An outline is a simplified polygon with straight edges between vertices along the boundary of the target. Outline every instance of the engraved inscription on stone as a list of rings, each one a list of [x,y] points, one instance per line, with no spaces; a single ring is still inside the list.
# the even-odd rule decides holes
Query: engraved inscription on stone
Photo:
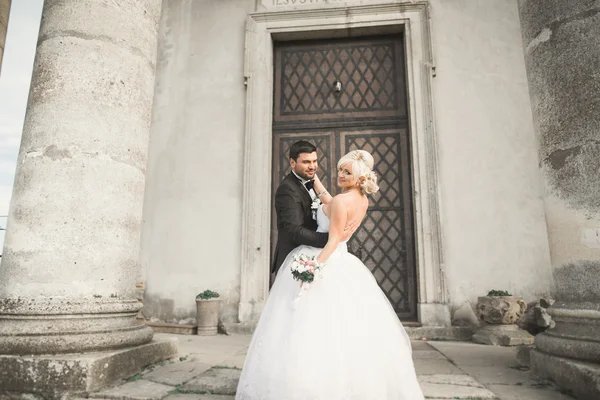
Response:
[[[347,0],[263,0],[263,5],[268,8],[279,7],[301,6],[305,5],[318,4],[323,4],[344,3],[349,1]]]

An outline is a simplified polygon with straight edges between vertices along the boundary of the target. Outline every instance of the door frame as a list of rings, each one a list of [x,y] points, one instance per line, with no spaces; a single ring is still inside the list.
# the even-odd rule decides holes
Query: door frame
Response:
[[[247,18],[244,70],[246,92],[243,194],[240,284],[240,299],[238,315],[240,323],[251,324],[258,320],[268,295],[271,221],[272,126],[273,108],[273,42],[277,40],[319,39],[338,37],[362,36],[374,33],[393,33],[404,32],[409,124],[411,143],[417,281],[418,320],[425,326],[450,326],[450,308],[444,268],[438,197],[437,157],[431,79],[436,75],[432,50],[428,6],[426,2],[413,2],[339,7],[311,8],[300,10],[252,13]]]

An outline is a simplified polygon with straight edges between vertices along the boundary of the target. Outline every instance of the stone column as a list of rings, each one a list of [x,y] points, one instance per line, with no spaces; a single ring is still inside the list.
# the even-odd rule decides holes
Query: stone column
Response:
[[[150,342],[154,333],[150,328],[135,321],[142,304],[136,300],[136,281],[139,271],[139,242],[157,46],[158,25],[162,0],[45,0],[28,104],[18,161],[0,273],[0,354],[20,355],[72,353],[128,348]],[[3,381],[16,388],[42,384],[41,376],[31,376],[27,370],[24,375]],[[12,358],[4,357],[0,362],[3,373],[10,373]],[[54,377],[61,380],[67,375],[66,369]],[[32,368],[42,368],[42,363],[32,360]],[[25,374],[32,382],[18,382]],[[103,374],[115,378],[115,369]],[[136,359],[127,359],[128,365],[136,364]],[[81,374],[91,373],[87,367]]]
[[[574,0],[519,0],[520,14],[531,100],[538,143],[540,167],[546,189],[545,204],[551,256],[557,290],[556,295],[557,301],[549,310],[556,322],[556,328],[536,337],[536,349],[532,354],[532,366],[535,372],[571,389],[582,398],[600,398],[600,73],[600,1]]]
[[[11,0],[0,0],[0,73],[1,71],[2,62],[5,45],[7,29]]]

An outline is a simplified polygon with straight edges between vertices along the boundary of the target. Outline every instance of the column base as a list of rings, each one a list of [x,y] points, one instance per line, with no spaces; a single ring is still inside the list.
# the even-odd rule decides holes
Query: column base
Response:
[[[449,304],[437,303],[418,303],[418,312],[419,322],[424,326],[444,326],[448,327],[451,326],[451,312]]]
[[[497,346],[508,346],[529,345],[533,345],[534,341],[534,337],[526,331],[521,329],[516,325],[483,325],[472,337],[473,342],[481,344]]]
[[[135,346],[150,342],[153,336],[152,328],[136,321],[137,314],[143,305],[135,299],[106,299],[58,297],[54,298],[40,297],[38,298],[0,298],[0,354],[24,355],[41,354],[76,353],[110,350]]]
[[[0,395],[40,395],[47,399],[60,399],[67,395],[85,395],[90,392],[98,390],[140,372],[146,366],[177,356],[178,352],[177,338],[154,339],[149,343],[125,349],[92,353],[24,356],[8,355],[0,355],[0,381],[2,385],[0,389]]]
[[[256,324],[258,321],[265,305],[265,302],[250,302],[248,303],[244,302],[240,302],[239,305],[238,318],[240,322],[248,323],[252,323]]]
[[[569,390],[578,398],[584,400],[600,399],[600,365],[546,354],[538,350],[532,350],[530,357],[532,372],[536,375],[546,379],[552,380],[560,386]]]

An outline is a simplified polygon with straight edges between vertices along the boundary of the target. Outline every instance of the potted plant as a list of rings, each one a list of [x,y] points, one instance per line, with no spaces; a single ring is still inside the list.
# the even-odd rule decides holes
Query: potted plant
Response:
[[[527,307],[525,301],[520,296],[514,296],[507,291],[499,290],[490,290],[486,296],[478,297],[477,307],[477,313],[479,320],[492,325],[512,325],[517,323],[523,316]]]
[[[514,296],[507,291],[499,290],[490,290],[486,296],[478,297],[476,312],[479,320],[483,322],[483,326],[473,335],[472,340],[478,343],[491,345],[512,346],[533,343],[533,337],[527,332],[520,329],[516,324],[524,315],[527,306],[522,297]]]
[[[205,336],[216,335],[218,330],[220,304],[219,293],[210,290],[206,290],[196,296],[197,317],[196,315],[197,323],[197,335]]]

